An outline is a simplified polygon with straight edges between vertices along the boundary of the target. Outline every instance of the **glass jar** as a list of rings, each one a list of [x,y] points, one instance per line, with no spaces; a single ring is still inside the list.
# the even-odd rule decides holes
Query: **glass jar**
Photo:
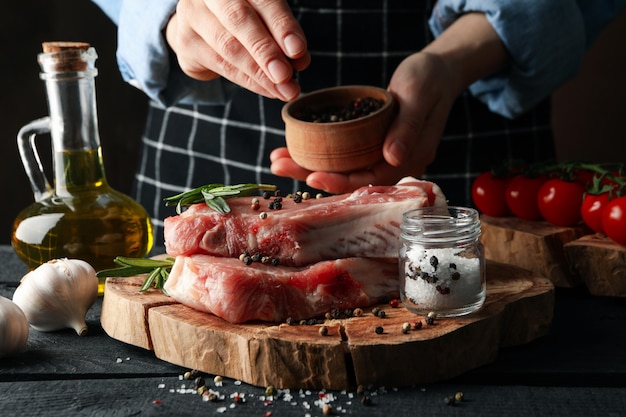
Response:
[[[33,121],[22,128],[18,134],[18,145],[23,164],[30,181],[35,202],[21,211],[14,220],[11,243],[17,254],[31,270],[52,259],[65,257],[83,259],[97,270],[118,267],[113,260],[118,256],[143,257],[150,251],[153,244],[152,225],[146,210],[132,198],[112,188],[106,179],[98,129],[95,89],[95,78],[97,74],[95,49],[84,43],[59,43],[44,43],[44,52],[38,55],[42,78],[45,82],[49,112],[49,116]],[[35,138],[49,134],[52,145],[52,186],[42,166]],[[99,293],[103,293],[104,283],[101,279]]]
[[[471,208],[434,206],[415,209],[404,213],[401,226],[401,237],[402,245],[399,256],[400,284],[400,296],[405,307],[412,312],[424,315],[434,313],[439,317],[451,317],[465,315],[478,310],[484,303],[486,295],[486,283],[484,249],[479,239],[481,231],[478,211]]]

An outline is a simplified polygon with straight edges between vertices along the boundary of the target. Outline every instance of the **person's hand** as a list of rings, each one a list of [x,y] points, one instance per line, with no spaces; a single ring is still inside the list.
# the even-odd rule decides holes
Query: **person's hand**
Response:
[[[267,97],[288,101],[298,97],[301,88],[292,78],[293,71],[301,71],[309,65],[310,59],[304,33],[284,0],[180,0],[165,30],[167,42],[175,53],[179,64],[184,73],[197,80],[209,80],[221,76],[247,89]]]
[[[383,148],[384,160],[369,169],[345,173],[311,172],[299,166],[290,158],[287,148],[278,148],[270,154],[272,172],[277,175],[290,177],[305,181],[309,186],[332,193],[344,193],[369,184],[393,184],[406,175],[418,177],[422,175],[426,167],[434,158],[439,141],[452,105],[461,90],[453,73],[439,56],[425,52],[420,52],[406,58],[398,67],[393,75],[388,88],[397,100],[398,112],[388,131]]]
[[[276,149],[270,156],[272,172],[277,175],[292,177],[306,182],[309,186],[333,193],[349,192],[361,186],[367,185],[393,184],[406,175],[420,177],[434,157],[451,108],[458,95],[473,82],[505,67],[509,57],[504,44],[483,13],[467,13],[458,19],[434,41],[421,51],[406,58],[394,72],[388,88],[398,101],[398,113],[387,133],[383,147],[384,160],[370,169],[342,174],[317,172],[310,172],[296,165],[285,148]]]

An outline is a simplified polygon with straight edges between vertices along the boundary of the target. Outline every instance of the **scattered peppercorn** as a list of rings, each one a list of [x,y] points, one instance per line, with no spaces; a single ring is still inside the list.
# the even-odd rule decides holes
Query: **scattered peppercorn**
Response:
[[[221,376],[217,375],[214,378],[214,383],[217,384],[218,384],[222,383],[222,379],[223,380]]]
[[[323,415],[330,415],[333,413],[332,406],[329,404],[324,404],[324,405],[322,409]]]
[[[278,258],[273,258],[271,261],[272,265],[274,266],[278,266],[280,262]]]
[[[303,200],[307,200],[311,197],[309,192],[306,191],[302,193],[302,198]]]
[[[368,395],[364,395],[361,399],[361,404],[365,406],[370,406],[372,403],[371,397]]]
[[[421,321],[416,321],[413,326],[414,326],[415,329],[418,330],[422,328],[423,324]]]
[[[389,301],[389,305],[393,308],[398,308],[399,306],[399,300],[395,298]]]
[[[261,212],[259,215],[260,218],[262,219],[266,219],[268,215],[266,212]]]
[[[194,383],[196,388],[201,388],[199,387],[205,386],[205,381],[203,377],[201,376],[199,376],[195,378]]]
[[[196,388],[199,395],[204,395],[204,393],[209,389],[204,385],[203,385]]]
[[[402,329],[403,331],[408,332],[411,328],[411,324],[409,322],[405,322],[404,324],[403,322]]]
[[[365,387],[362,385],[358,385],[357,388],[356,393],[359,395],[364,393],[365,391]]]
[[[454,397],[456,401],[462,401],[464,396],[463,392],[460,392],[460,391],[456,393]]]
[[[271,386],[266,387],[265,394],[267,396],[274,396],[277,394],[277,390],[274,386],[270,385]]]
[[[263,196],[264,199],[268,199],[273,195],[268,191],[264,191],[262,196]]]
[[[303,198],[301,194],[297,194],[293,196],[293,201],[296,203],[301,203],[303,199]]]
[[[426,324],[431,325],[433,325],[435,321],[436,315],[434,312],[429,312],[425,319]]]
[[[377,317],[381,318],[385,318],[386,316],[386,312],[384,310],[380,309],[377,313]]]
[[[288,317],[286,320],[286,323],[289,325],[296,325],[296,321],[292,317]]]
[[[318,193],[317,195],[316,193],[316,199],[320,199],[323,198],[323,194],[322,193]]]
[[[191,370],[184,373],[183,378],[187,380],[195,379],[196,378],[200,375],[200,371],[193,369],[195,370]]]
[[[454,405],[455,403],[455,398],[452,396],[446,396],[444,399],[444,403],[447,405]]]
[[[319,329],[319,334],[322,336],[326,336],[328,333],[328,328],[325,326],[321,326]]]
[[[379,307],[375,307],[372,309],[372,313],[374,316],[378,316],[378,314],[381,309]]]
[[[383,334],[384,332],[384,330],[382,326],[377,326],[375,329],[376,334]]]
[[[355,308],[353,311],[353,316],[356,317],[361,317],[363,314],[363,310],[360,308]]]

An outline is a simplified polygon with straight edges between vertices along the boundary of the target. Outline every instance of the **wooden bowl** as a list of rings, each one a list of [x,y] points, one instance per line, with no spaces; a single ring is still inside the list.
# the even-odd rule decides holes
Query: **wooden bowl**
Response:
[[[299,165],[311,171],[344,172],[367,168],[382,159],[382,147],[385,136],[394,114],[394,101],[392,95],[384,89],[371,86],[358,86],[354,85],[328,88],[303,95],[294,101],[286,104],[282,110],[282,117],[285,124],[286,144],[292,159]],[[346,108],[357,99],[366,98],[380,99],[383,103],[379,109],[361,117],[343,121],[321,122],[306,121],[304,116],[313,113],[325,113],[329,107]]]

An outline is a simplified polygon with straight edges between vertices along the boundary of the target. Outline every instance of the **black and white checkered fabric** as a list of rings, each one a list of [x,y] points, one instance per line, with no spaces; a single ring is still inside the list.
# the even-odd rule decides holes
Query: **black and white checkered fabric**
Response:
[[[163,243],[162,228],[164,218],[175,213],[172,208],[163,206],[163,198],[200,185],[217,182],[229,184],[256,182],[277,184],[284,194],[307,188],[295,181],[273,176],[269,170],[269,154],[275,147],[284,146],[284,126],[280,114],[283,102],[263,98],[237,87],[229,100],[222,106],[181,105],[163,109],[154,104],[150,107],[133,195],[148,211],[154,220],[156,245]],[[372,0],[293,0],[292,7],[305,31],[312,57],[311,66],[298,76],[304,92],[335,85],[368,84],[386,87],[393,72],[402,59],[424,47],[432,39],[427,23],[432,7],[432,1]],[[539,107],[512,121],[491,113],[486,107],[468,94],[463,94],[453,108],[436,158],[424,177],[439,184],[452,204],[471,206],[470,186],[474,176],[508,159],[541,160],[553,157],[553,144],[549,121],[549,103],[542,103]]]

